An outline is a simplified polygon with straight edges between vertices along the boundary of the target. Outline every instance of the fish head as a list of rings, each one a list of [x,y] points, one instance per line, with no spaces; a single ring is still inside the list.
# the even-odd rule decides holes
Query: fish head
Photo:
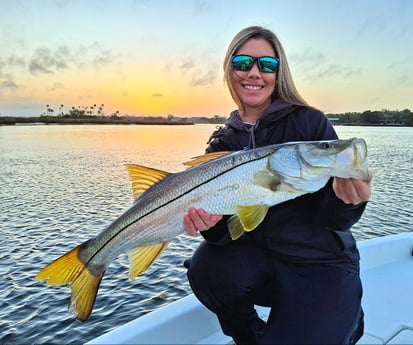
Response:
[[[368,170],[367,161],[367,144],[362,138],[353,138],[351,139],[301,142],[291,143],[282,146],[271,154],[269,161],[269,170],[278,175],[283,182],[297,189],[309,191],[313,191],[317,190],[328,181],[331,176],[335,176],[345,178],[353,178],[367,180],[371,180],[371,175]]]
[[[299,157],[304,165],[312,172],[319,170],[327,172],[332,176],[347,178],[353,178],[365,180],[371,180],[371,175],[368,169],[367,160],[367,145],[364,139],[360,138],[353,138],[343,140],[339,139],[326,141],[314,142],[298,146],[299,153]]]

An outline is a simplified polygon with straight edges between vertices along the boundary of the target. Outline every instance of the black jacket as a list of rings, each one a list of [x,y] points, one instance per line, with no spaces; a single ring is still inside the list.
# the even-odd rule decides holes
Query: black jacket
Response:
[[[248,236],[260,246],[271,251],[272,254],[280,259],[297,264],[312,264],[316,263],[331,264],[345,264],[350,267],[358,267],[359,256],[354,239],[350,231],[351,226],[358,221],[364,210],[366,203],[356,205],[347,205],[334,195],[331,178],[326,186],[317,192],[305,195],[278,205],[271,207],[266,217],[256,230],[243,235]],[[255,126],[243,124],[240,120],[238,112],[232,112],[225,126],[220,128],[212,134],[206,151],[211,152],[227,150],[232,151],[249,148],[253,142],[256,147],[292,141],[325,140],[336,139],[337,135],[328,119],[319,111],[312,108],[298,106],[275,101],[265,112]],[[213,228],[201,233],[206,240],[221,245],[231,241],[226,224],[227,216]]]

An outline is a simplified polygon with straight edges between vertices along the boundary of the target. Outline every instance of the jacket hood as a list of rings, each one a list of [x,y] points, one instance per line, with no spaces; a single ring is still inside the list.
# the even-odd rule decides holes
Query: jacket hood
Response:
[[[279,111],[294,107],[296,106],[280,99],[276,99],[262,114],[255,124],[245,123],[241,118],[241,116],[238,110],[232,111],[230,115],[225,124],[226,126],[231,127],[241,132],[247,133],[249,138],[248,143],[245,139],[245,148],[255,148],[255,136],[254,134],[255,130],[264,119],[271,117],[271,122],[286,115],[286,112],[281,112]],[[242,136],[245,137],[245,135]]]

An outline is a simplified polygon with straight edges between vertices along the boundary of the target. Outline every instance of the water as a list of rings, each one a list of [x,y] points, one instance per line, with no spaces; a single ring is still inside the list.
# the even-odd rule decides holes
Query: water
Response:
[[[128,260],[124,254],[109,267],[104,278],[90,320],[80,323],[68,309],[70,290],[67,286],[52,287],[36,281],[34,277],[43,266],[85,240],[95,235],[132,204],[132,195],[124,163],[139,163],[172,172],[182,170],[182,162],[203,152],[209,135],[214,130],[214,125],[177,126],[30,126],[0,127],[0,343],[83,343],[122,324],[190,293],[182,261],[190,256],[201,239],[181,236],[173,241],[162,255],[145,274],[132,281],[128,281]],[[411,215],[413,194],[413,163],[412,158],[413,128],[373,127],[338,127],[337,131],[342,138],[358,136],[365,138],[369,146],[369,163],[374,174],[372,199],[359,223],[352,228],[356,238],[363,239],[413,230]]]

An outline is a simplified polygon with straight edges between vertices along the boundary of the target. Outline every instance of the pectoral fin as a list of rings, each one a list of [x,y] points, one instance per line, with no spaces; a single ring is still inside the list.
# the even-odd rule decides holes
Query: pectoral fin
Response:
[[[150,246],[138,247],[128,252],[128,256],[130,261],[130,279],[134,279],[140,274],[144,272],[159,256],[169,243],[170,242],[165,242],[159,244]]]
[[[237,215],[232,216],[228,221],[227,225],[232,239],[235,240],[242,236],[245,231],[249,232],[254,230],[264,219],[268,211],[269,207],[265,205],[255,205],[251,206],[237,206]]]
[[[273,172],[265,168],[258,171],[254,174],[254,183],[263,187],[270,190],[275,192],[279,187],[281,183],[280,177]]]

